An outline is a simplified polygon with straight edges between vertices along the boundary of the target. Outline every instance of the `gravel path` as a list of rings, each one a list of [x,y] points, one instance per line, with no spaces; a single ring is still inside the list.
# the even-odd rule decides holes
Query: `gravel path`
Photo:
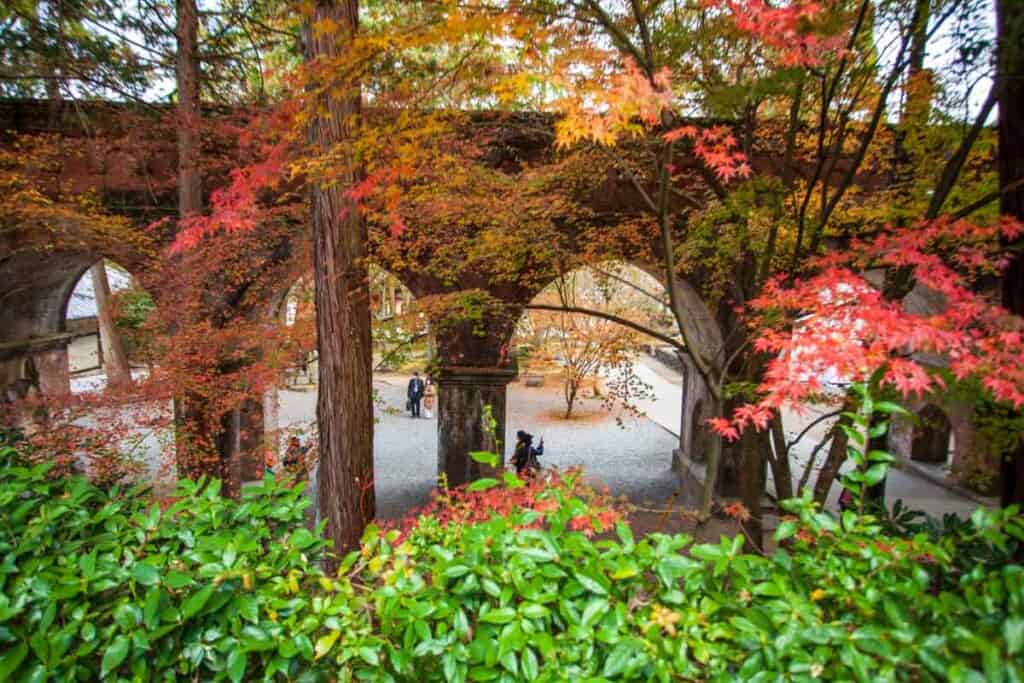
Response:
[[[670,470],[671,451],[675,444],[675,438],[661,427],[647,419],[621,415],[621,427],[614,415],[602,411],[598,401],[588,400],[579,408],[581,418],[567,421],[558,418],[558,411],[563,408],[559,387],[527,388],[515,382],[508,387],[509,414],[506,443],[507,457],[512,453],[515,431],[523,429],[545,440],[545,454],[541,458],[542,464],[564,468],[583,465],[588,479],[597,486],[607,486],[613,495],[626,497],[633,503],[666,501],[676,489],[676,478]],[[375,463],[378,517],[386,519],[402,516],[411,508],[424,504],[436,482],[436,419],[411,419],[403,412],[396,415],[379,408],[375,436]],[[309,423],[315,414],[316,392],[281,391],[280,419],[282,426]],[[385,406],[400,410],[404,408],[406,377],[383,375],[375,378],[374,384]]]

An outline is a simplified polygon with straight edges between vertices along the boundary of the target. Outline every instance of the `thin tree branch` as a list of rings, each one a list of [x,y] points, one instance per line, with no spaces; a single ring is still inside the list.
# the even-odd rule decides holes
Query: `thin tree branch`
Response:
[[[997,98],[999,78],[997,77],[993,82],[986,99],[978,113],[968,134],[964,137],[955,153],[947,162],[932,196],[925,218],[930,220],[937,217],[954,186],[960,174],[970,152],[984,127],[987,120],[997,102]]]
[[[1020,178],[998,190],[988,194],[976,201],[959,209],[955,213],[950,214],[952,218],[957,219],[963,218],[980,209],[992,202],[997,200],[1004,194],[1015,191],[1024,184],[1024,178]]]
[[[786,443],[786,451],[787,453],[802,440],[805,435],[814,427],[826,420],[839,416],[843,411],[840,409],[820,416],[807,425],[805,427],[797,436],[794,440]]]
[[[550,304],[531,303],[521,307],[527,310],[540,310],[567,313],[574,313],[593,316],[619,324],[671,346],[678,351],[692,355],[684,343],[635,322],[619,316],[594,309],[577,306],[561,306]]]

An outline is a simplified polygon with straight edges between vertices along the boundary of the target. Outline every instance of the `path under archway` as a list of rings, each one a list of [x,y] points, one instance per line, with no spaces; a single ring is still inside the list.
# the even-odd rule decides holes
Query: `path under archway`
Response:
[[[622,427],[616,422],[616,413],[601,413],[597,402],[586,398],[582,413],[585,419],[565,421],[554,418],[561,398],[556,387],[527,387],[522,383],[511,383],[509,391],[505,454],[510,455],[515,431],[521,428],[545,438],[545,453],[541,463],[562,469],[582,465],[589,481],[599,486],[607,486],[613,495],[624,496],[636,504],[659,503],[669,499],[676,490],[677,479],[666,456],[677,441],[673,435],[647,418],[622,416]],[[404,411],[406,376],[389,374],[376,376],[374,384],[382,400],[377,411],[378,423],[375,430],[375,465],[377,510],[379,518],[394,519],[427,502],[437,480],[437,422],[433,419],[411,419]],[[315,411],[315,391],[281,391],[280,417],[283,428],[309,424]]]

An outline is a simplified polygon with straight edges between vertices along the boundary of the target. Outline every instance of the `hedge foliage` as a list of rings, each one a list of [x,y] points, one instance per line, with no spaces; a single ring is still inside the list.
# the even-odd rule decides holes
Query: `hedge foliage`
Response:
[[[501,516],[425,516],[403,533],[368,528],[362,551],[346,557],[340,575],[328,578],[316,567],[326,543],[302,526],[304,496],[269,479],[236,502],[220,498],[216,486],[182,482],[175,501],[163,510],[142,490],[100,490],[80,478],[51,479],[44,466],[22,467],[5,451],[0,469],[0,680],[143,680],[587,681],[1024,681],[1024,569],[1007,561],[1024,535],[1016,510],[978,512],[970,524],[940,538],[885,536],[874,519],[847,513],[841,519],[816,511],[809,499],[789,502],[793,515],[779,529],[780,548],[768,557],[744,554],[742,536],[696,546],[685,536],[654,535],[636,540],[624,523],[596,537],[579,520],[603,523],[569,477],[539,488],[533,504]],[[522,484],[511,477],[494,492]]]

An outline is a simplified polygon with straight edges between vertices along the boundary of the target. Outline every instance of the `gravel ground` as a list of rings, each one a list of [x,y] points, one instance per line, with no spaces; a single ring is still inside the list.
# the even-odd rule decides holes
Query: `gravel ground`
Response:
[[[545,440],[545,453],[541,458],[542,464],[565,468],[582,464],[589,480],[596,486],[607,486],[613,495],[627,497],[633,504],[658,503],[668,500],[676,488],[676,478],[670,470],[671,451],[675,444],[674,436],[648,419],[621,415],[621,427],[614,415],[602,411],[598,401],[588,400],[579,408],[580,418],[569,421],[559,419],[558,412],[563,406],[559,386],[527,388],[515,382],[510,385],[508,394],[507,455],[511,454],[515,432],[521,428]],[[400,517],[410,509],[425,504],[436,481],[436,419],[411,419],[403,412],[396,415],[379,408],[375,437],[375,463],[378,517],[385,519]],[[309,423],[315,415],[316,391],[281,391],[280,421],[282,426]],[[404,409],[406,377],[383,375],[375,378],[375,386],[386,407]]]

